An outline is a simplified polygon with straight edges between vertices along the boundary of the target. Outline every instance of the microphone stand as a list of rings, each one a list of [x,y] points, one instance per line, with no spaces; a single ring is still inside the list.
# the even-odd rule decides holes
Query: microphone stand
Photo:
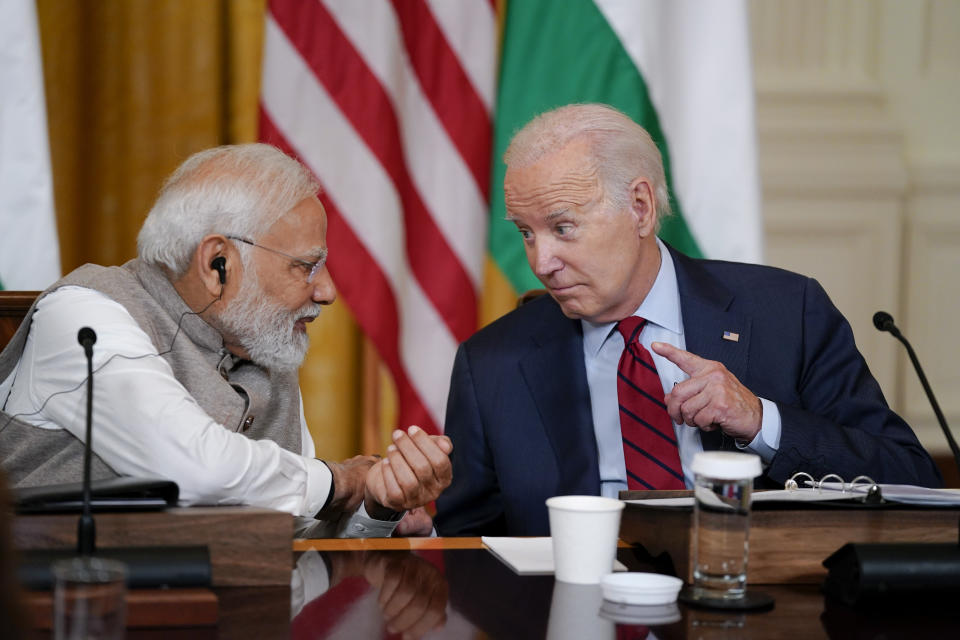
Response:
[[[92,424],[93,398],[93,345],[96,340],[96,334],[89,327],[84,327],[79,331],[78,340],[84,349],[87,362],[87,395],[86,418],[86,445],[84,449],[84,457],[82,499],[82,512],[78,522],[77,539],[77,553],[82,556],[89,556],[93,554],[96,546],[96,534],[95,523],[92,515],[91,480]]]
[[[944,416],[930,386],[916,354],[910,343],[902,334],[889,313],[879,311],[874,314],[873,321],[876,328],[881,331],[887,331],[904,345],[935,414],[953,455],[958,470],[960,470],[960,450],[948,427]]]

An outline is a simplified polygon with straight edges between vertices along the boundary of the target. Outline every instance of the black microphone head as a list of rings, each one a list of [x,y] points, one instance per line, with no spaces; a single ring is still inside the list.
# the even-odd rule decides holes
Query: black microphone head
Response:
[[[96,343],[97,337],[93,329],[86,327],[82,327],[78,333],[78,343],[85,347]]]
[[[895,327],[894,320],[890,314],[884,311],[877,311],[873,316],[873,323],[876,328],[881,331],[891,331],[891,329]]]

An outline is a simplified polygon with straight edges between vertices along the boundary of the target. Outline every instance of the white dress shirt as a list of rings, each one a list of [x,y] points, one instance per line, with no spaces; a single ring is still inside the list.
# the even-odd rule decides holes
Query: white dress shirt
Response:
[[[616,329],[616,322],[597,324],[581,319],[583,331],[583,351],[597,445],[602,496],[617,498],[620,491],[627,489],[617,390],[617,369],[624,346],[624,339]],[[640,335],[640,342],[650,353],[657,368],[665,395],[671,391],[674,385],[690,377],[676,365],[650,349],[651,342],[664,342],[681,349],[686,349],[683,321],[675,269],[670,253],[658,238],[657,243],[661,256],[661,265],[656,279],[648,294],[633,315],[645,318],[647,322]],[[781,425],[779,412],[774,402],[761,398],[763,413],[761,430],[751,443],[739,448],[758,454],[766,465],[771,460],[779,445]],[[694,454],[703,450],[698,428],[675,423],[674,427],[686,486],[692,489],[693,477],[691,466]]]
[[[271,508],[302,516],[314,516],[323,506],[331,489],[332,473],[323,462],[314,458],[315,448],[303,415],[302,399],[300,415],[301,455],[286,450],[270,440],[252,440],[212,420],[177,379],[148,336],[124,307],[102,293],[86,288],[67,285],[47,295],[39,301],[21,359],[10,376],[0,384],[0,399],[6,412],[42,429],[65,429],[84,442],[86,414],[86,358],[76,338],[79,327],[90,326],[98,333],[94,351],[94,451],[114,470],[124,476],[168,478],[179,484],[181,504],[235,505],[242,504]],[[397,524],[368,518],[362,508],[338,526],[338,535],[363,536],[389,536]]]

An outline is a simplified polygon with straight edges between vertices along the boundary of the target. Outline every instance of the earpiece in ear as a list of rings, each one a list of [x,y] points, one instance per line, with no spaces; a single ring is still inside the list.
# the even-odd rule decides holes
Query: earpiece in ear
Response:
[[[226,283],[226,270],[225,266],[226,260],[224,256],[215,257],[210,264],[211,269],[217,271],[220,284],[223,285]]]

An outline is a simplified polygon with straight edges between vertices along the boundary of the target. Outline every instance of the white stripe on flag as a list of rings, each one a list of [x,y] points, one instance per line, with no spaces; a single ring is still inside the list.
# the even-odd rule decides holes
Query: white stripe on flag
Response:
[[[388,3],[361,3],[328,0],[325,4],[341,28],[390,97],[400,125],[404,157],[412,179],[430,214],[478,290],[481,285],[486,245],[476,239],[485,237],[488,220],[487,205],[461,155],[453,144],[422,91],[404,48],[396,15]]]
[[[684,212],[686,221],[705,257],[757,262],[762,259],[762,226],[756,152],[753,93],[747,8],[743,0],[722,2],[694,0],[638,0],[628,3],[611,0],[595,0],[644,79],[670,149],[674,190]]]
[[[365,246],[390,284],[398,307],[401,359],[410,381],[437,425],[443,425],[449,377],[457,345],[447,326],[412,275],[403,247],[404,227],[400,200],[390,177],[316,79],[299,54],[269,15],[266,26],[267,71],[264,75],[262,94],[263,107],[309,167],[316,173],[356,236]]]

